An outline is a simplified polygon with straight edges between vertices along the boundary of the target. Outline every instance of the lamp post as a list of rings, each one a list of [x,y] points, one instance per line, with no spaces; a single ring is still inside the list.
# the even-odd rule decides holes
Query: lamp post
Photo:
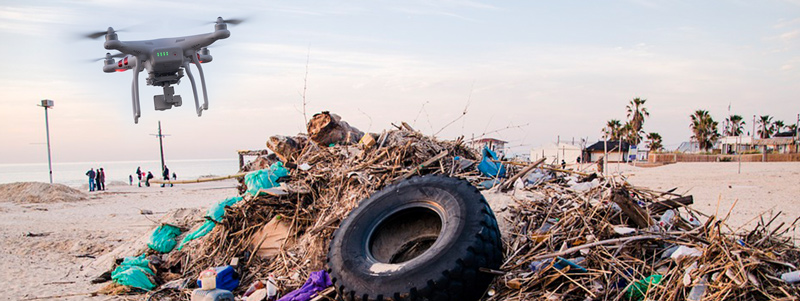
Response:
[[[48,108],[52,108],[54,105],[54,100],[45,99],[41,100],[41,104],[38,106],[44,107],[45,113],[46,130],[47,140],[48,165],[49,169],[49,178],[51,185],[53,182],[53,176],[51,158],[50,142],[49,135],[49,127],[48,114],[47,112]]]

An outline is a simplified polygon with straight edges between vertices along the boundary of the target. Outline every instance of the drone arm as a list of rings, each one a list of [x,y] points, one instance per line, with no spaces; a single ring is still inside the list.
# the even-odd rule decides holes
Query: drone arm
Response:
[[[206,110],[208,109],[208,102],[207,91],[205,82],[204,77],[204,72],[203,72],[201,64],[198,59],[196,54],[195,54],[191,56],[193,62],[196,66],[198,68],[198,72],[200,77],[201,85],[202,90],[204,99],[203,109]]]
[[[189,79],[192,86],[193,93],[196,109],[198,116],[202,116],[202,109],[199,104],[199,101],[197,93],[197,89],[195,81],[188,62],[184,60],[183,66],[186,71],[186,74]]]

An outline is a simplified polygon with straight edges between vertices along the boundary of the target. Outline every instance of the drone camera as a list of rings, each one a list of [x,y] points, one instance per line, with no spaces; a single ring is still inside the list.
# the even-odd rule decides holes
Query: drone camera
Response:
[[[180,95],[174,95],[174,87],[167,86],[163,88],[164,94],[162,95],[154,95],[154,105],[156,110],[161,111],[169,109],[173,107],[180,107],[182,104],[182,99]]]

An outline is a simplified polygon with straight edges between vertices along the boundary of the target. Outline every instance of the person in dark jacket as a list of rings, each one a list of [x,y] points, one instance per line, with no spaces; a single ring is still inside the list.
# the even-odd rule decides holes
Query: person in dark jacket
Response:
[[[86,172],[86,174],[89,178],[89,190],[90,192],[95,190],[95,179],[94,179],[96,174],[93,168],[90,168],[90,170]]]
[[[148,188],[150,185],[150,179],[154,178],[153,174],[149,171],[148,170],[146,177],[145,183]]]
[[[105,183],[105,175],[104,170],[101,166],[98,171],[100,175],[100,181],[99,183],[101,190],[106,190]]]
[[[102,187],[100,185],[100,178],[101,176],[99,168],[95,174],[95,178],[94,176],[95,182],[95,186],[96,190],[101,191],[102,189]]]
[[[141,187],[142,175],[142,173],[140,167],[137,167],[136,173],[138,178],[138,187]]]
[[[168,181],[170,180],[170,172],[167,166],[165,165],[163,169],[162,175],[163,179],[163,180]],[[166,184],[162,184],[161,187],[165,187]],[[170,184],[170,187],[172,187],[172,184]]]

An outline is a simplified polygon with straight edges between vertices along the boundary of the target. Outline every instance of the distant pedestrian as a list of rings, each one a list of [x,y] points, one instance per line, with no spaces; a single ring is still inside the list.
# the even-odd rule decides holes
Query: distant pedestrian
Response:
[[[149,171],[148,170],[145,180],[146,187],[149,187],[150,185],[150,179],[154,178],[153,174]]]
[[[132,175],[129,175],[129,185],[132,186],[132,183],[133,179]]]
[[[170,172],[167,166],[165,165],[164,164],[163,169],[162,176],[164,181],[169,181],[170,179]],[[166,184],[162,183],[161,187],[165,187]]]
[[[100,176],[99,167],[98,169],[95,173],[94,179],[95,183],[95,189],[98,191],[102,190],[101,186],[100,185]]]
[[[565,160],[562,159],[561,164],[562,169],[566,169],[566,164]]]
[[[95,190],[95,176],[96,174],[93,168],[90,168],[90,170],[86,172],[86,174],[89,178],[89,190],[90,192]]]
[[[99,172],[100,178],[99,176],[100,181],[99,184],[101,188],[101,190],[106,190],[105,183],[105,173],[103,167],[99,168]]]
[[[172,175],[172,179],[173,181],[178,179],[177,178],[177,177],[175,172],[173,172]]]
[[[142,173],[140,167],[137,167],[136,173],[138,178],[138,187],[141,187],[142,177]]]

